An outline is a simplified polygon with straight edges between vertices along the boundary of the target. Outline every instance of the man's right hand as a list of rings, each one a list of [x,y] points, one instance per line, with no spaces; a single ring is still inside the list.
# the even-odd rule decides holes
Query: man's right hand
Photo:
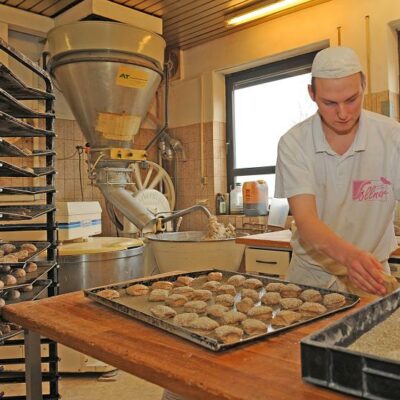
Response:
[[[386,289],[383,283],[382,272],[383,274],[383,267],[371,253],[359,250],[358,250],[353,254],[351,255],[346,263],[348,270],[348,277],[353,284],[364,291],[377,295],[386,295]]]

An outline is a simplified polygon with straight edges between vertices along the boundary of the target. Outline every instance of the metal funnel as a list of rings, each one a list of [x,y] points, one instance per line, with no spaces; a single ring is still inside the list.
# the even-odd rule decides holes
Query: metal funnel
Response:
[[[91,148],[132,147],[133,138],[139,129],[161,80],[165,43],[162,37],[154,33],[120,23],[99,21],[82,21],[57,27],[51,30],[48,35],[49,50],[50,54],[49,67],[50,72],[67,101]]]
[[[125,189],[130,183],[130,169],[126,167],[133,161],[113,159],[105,156],[109,148],[132,148],[134,136],[138,131],[161,80],[165,46],[165,41],[157,34],[119,23],[98,21],[84,21],[57,27],[51,30],[48,35],[50,58],[48,66],[51,74],[67,101],[91,148],[89,159],[90,167],[96,182],[107,201],[117,208],[133,223],[141,229],[150,224],[157,225],[157,217],[132,196],[132,192]]]

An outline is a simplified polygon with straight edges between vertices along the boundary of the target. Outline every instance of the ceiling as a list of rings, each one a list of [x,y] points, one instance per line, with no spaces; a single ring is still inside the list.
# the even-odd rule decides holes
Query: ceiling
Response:
[[[257,21],[233,28],[225,27],[225,14],[238,11],[258,3],[266,4],[277,0],[151,0],[116,0],[111,2],[155,16],[163,18],[164,37],[167,42],[168,47],[186,49],[245,28],[264,22],[272,17],[261,18]],[[49,17],[55,17],[75,5],[81,2],[81,0],[0,0],[0,4],[2,4]],[[320,3],[322,0],[312,0],[309,5]]]

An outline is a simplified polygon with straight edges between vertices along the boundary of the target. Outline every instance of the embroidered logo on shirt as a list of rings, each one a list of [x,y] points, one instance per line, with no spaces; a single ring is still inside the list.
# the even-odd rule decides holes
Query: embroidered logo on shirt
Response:
[[[352,199],[356,201],[386,201],[389,191],[388,187],[392,184],[386,177],[382,177],[378,180],[357,180],[353,181],[352,195]]]

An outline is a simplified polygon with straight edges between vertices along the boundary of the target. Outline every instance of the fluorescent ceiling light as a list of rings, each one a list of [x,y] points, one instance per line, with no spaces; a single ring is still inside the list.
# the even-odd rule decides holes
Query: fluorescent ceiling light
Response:
[[[235,16],[229,18],[226,22],[228,26],[239,25],[257,19],[261,18],[280,11],[308,2],[312,0],[281,0],[276,2],[263,6],[257,8],[250,11],[240,13]]]

